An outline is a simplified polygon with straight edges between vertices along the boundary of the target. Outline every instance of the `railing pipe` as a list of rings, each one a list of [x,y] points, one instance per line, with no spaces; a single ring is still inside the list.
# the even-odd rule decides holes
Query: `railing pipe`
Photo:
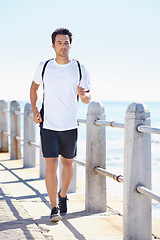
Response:
[[[74,159],[74,162],[79,165],[82,166],[86,167],[86,163],[83,162],[76,159]]]
[[[145,105],[140,103],[133,103],[128,106],[125,117],[124,142],[124,167],[123,206],[123,229],[124,233],[123,235],[125,240],[132,239],[139,239],[152,240],[152,232],[151,225],[152,227],[151,216],[151,199],[146,197],[141,194],[137,194],[137,185],[145,185],[149,190],[151,187],[151,135],[146,133],[141,133],[137,131],[137,125],[143,125],[150,126],[150,113]]]
[[[144,194],[144,195],[157,201],[160,202],[160,196],[159,196],[154,193],[149,189],[143,186],[137,186],[137,191],[140,193]]]
[[[86,144],[86,176],[85,199],[85,207],[86,211],[95,212],[105,212],[106,210],[106,179],[102,175],[98,174],[94,171],[94,167],[98,165],[105,169],[106,167],[106,130],[105,126],[98,126],[98,128],[95,124],[95,119],[105,120],[105,113],[104,108],[102,104],[98,102],[91,102],[88,107],[87,120],[87,128],[86,133],[87,131]]]
[[[23,163],[24,167],[35,167],[36,163],[36,150],[33,144],[28,144],[35,142],[36,136],[35,129],[35,125],[32,118],[30,118],[30,114],[32,113],[32,108],[30,103],[28,103],[25,105],[24,112],[24,147],[24,156]]]
[[[8,136],[3,133],[6,132],[8,131],[8,114],[6,110],[7,110],[7,103],[3,100],[1,100],[0,103],[0,152],[8,152]]]
[[[77,122],[80,123],[86,123],[86,119],[78,119]]]
[[[17,136],[14,138],[18,141],[24,142],[24,139],[20,138],[22,137]]]
[[[160,129],[158,128],[151,127],[142,125],[138,125],[137,128],[138,131],[140,132],[147,133],[160,134]]]
[[[35,142],[29,141],[28,144],[38,148],[40,148],[40,145],[36,144]]]
[[[98,126],[108,126],[120,128],[124,128],[124,124],[115,122],[116,121],[109,121],[99,120],[95,120],[95,124]]]
[[[11,146],[10,157],[12,159],[20,159],[21,157],[21,145],[20,141],[16,140],[16,136],[20,136],[20,115],[16,115],[15,112],[20,112],[20,106],[18,102],[16,101],[12,101],[10,105],[10,142]]]
[[[123,183],[123,176],[121,175],[117,175],[109,172],[104,169],[99,167],[95,167],[94,170],[98,173],[111,178],[115,180],[116,181],[121,182],[119,183]]]

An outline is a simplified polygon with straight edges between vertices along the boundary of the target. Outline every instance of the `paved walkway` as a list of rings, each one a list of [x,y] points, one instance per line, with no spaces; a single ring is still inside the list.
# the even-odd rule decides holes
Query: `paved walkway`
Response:
[[[68,202],[68,214],[58,223],[49,223],[50,207],[48,196],[46,191],[44,179],[40,179],[38,169],[34,168],[30,168],[24,169],[22,160],[9,160],[9,153],[1,153],[0,156],[0,239],[12,239],[16,240],[31,239],[42,240],[40,239],[69,240],[75,239],[82,240],[109,240],[116,239],[114,240],[122,239],[123,231],[122,227],[123,223],[122,212],[122,201],[119,200],[109,195],[107,197],[107,205],[108,205],[106,213],[100,214],[93,214],[85,212],[84,194],[80,187],[77,188],[77,194],[68,194],[69,201]],[[153,235],[160,238],[160,221],[154,220],[153,225]],[[78,181],[78,186],[84,185],[82,181]]]

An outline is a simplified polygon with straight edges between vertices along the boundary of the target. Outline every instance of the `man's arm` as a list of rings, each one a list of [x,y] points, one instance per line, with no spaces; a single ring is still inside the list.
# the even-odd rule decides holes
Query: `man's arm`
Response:
[[[37,124],[43,121],[42,120],[40,113],[37,108],[36,106],[37,106],[38,95],[38,91],[39,85],[37,84],[33,81],[31,85],[30,92],[30,99],[32,107],[33,117],[33,121]]]
[[[87,104],[90,103],[91,98],[91,94],[90,91],[85,91],[85,89],[83,87],[79,86],[78,85],[77,90],[78,94],[81,99],[82,102]]]

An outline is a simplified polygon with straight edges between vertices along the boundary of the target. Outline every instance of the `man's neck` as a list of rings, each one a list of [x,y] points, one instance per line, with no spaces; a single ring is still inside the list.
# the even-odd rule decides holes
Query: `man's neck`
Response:
[[[59,57],[56,56],[56,59],[55,59],[58,64],[66,64],[70,62],[70,58],[68,56],[67,58]]]

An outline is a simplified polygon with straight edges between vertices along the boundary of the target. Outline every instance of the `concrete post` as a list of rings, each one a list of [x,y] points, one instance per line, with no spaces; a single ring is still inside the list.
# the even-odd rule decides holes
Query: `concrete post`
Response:
[[[102,175],[98,174],[94,171],[94,166],[99,166],[105,169],[106,167],[106,130],[105,126],[97,126],[93,123],[96,119],[103,120],[105,119],[105,115],[104,108],[102,104],[98,102],[91,102],[88,107],[87,120],[87,126],[86,149],[86,177],[85,200],[85,207],[86,211],[95,212],[105,212],[106,210],[106,177]]]
[[[24,148],[23,165],[25,167],[35,167],[36,161],[36,148],[28,143],[31,142],[29,141],[35,142],[36,137],[35,134],[35,125],[31,116],[30,115],[32,112],[32,108],[30,103],[28,103],[25,105],[24,112]]]
[[[15,111],[20,112],[20,106],[18,102],[16,101],[12,101],[10,105],[10,139],[11,149],[10,158],[13,159],[20,159],[21,157],[21,143],[15,139],[16,136],[20,136],[20,115],[16,115],[15,112]]]
[[[3,132],[8,132],[8,120],[7,103],[3,100],[1,100],[0,103],[0,152],[8,152],[8,135],[3,134]]]
[[[41,143],[40,141],[40,178],[44,178],[43,179],[45,178],[46,167],[45,158],[43,157]]]
[[[76,181],[77,173],[76,175],[77,171],[77,164],[74,163],[74,171],[72,179],[69,187],[67,192],[70,193],[75,193],[76,191]],[[61,158],[59,158],[59,190],[61,190],[62,186],[62,176],[63,164],[62,166]]]
[[[137,132],[137,125],[141,124],[144,125],[150,126],[150,113],[145,105],[141,103],[133,103],[128,106],[126,111],[125,122],[125,129],[124,152],[124,189],[123,210],[123,222],[124,240],[134,239],[151,240],[152,238],[151,233],[152,235],[151,208],[151,199],[137,192],[137,186],[142,185],[150,189],[151,187],[151,138],[150,134],[143,133]]]

